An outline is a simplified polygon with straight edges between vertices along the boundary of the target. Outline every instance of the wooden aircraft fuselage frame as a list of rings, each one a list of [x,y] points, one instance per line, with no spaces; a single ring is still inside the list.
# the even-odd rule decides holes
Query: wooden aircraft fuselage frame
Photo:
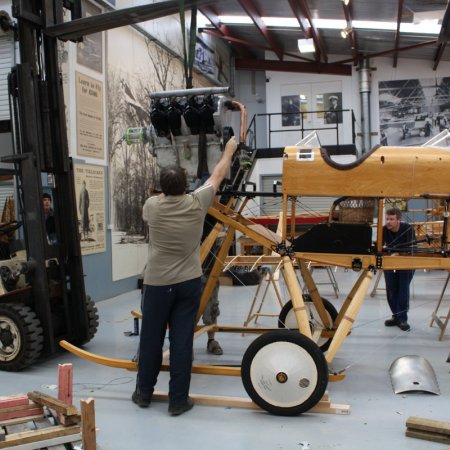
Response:
[[[448,230],[443,240],[445,247],[441,252],[432,254],[389,254],[382,249],[383,202],[385,198],[434,198],[449,201],[450,197],[450,151],[445,149],[416,147],[377,147],[354,164],[342,165],[334,163],[323,149],[315,148],[287,147],[284,153],[282,186],[283,192],[283,210],[280,236],[257,224],[242,215],[247,199],[243,201],[237,211],[232,205],[236,203],[232,196],[226,205],[216,202],[208,211],[218,222],[201,246],[201,260],[203,261],[221,233],[225,233],[213,267],[202,294],[197,320],[201,317],[213,290],[225,266],[235,265],[250,266],[271,265],[281,269],[291,300],[300,333],[314,340],[320,336],[312,336],[307,309],[296,271],[299,271],[325,328],[320,331],[320,335],[331,338],[331,342],[325,357],[328,364],[332,362],[349,333],[365,298],[376,270],[413,269],[440,269],[450,271],[450,259],[448,249]],[[288,238],[294,238],[295,206],[296,198],[308,196],[344,196],[374,198],[378,203],[378,222],[374,252],[370,254],[353,254],[302,252],[293,252]],[[360,275],[345,300],[334,323],[330,323],[320,294],[307,266],[309,261],[324,265],[337,266],[360,271]],[[237,230],[271,251],[273,256],[228,256]],[[64,348],[94,362],[136,371],[136,362],[102,357],[83,351],[66,342],[61,342]],[[197,326],[196,336],[211,330],[222,332],[263,333],[271,329],[212,325],[208,327]],[[194,365],[193,373],[240,376],[240,367]],[[329,381],[342,380],[346,375],[335,373],[330,368]],[[289,214],[294,218],[290,227],[287,218]],[[162,369],[167,371],[168,365],[163,363]]]

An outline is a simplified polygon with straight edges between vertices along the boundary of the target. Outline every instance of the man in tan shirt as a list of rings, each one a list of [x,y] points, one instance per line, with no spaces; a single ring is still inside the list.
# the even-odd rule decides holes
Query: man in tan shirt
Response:
[[[186,176],[183,169],[175,166],[161,169],[160,180],[162,195],[148,198],[143,208],[143,217],[149,227],[149,245],[148,258],[144,275],[143,316],[140,339],[136,388],[131,400],[141,407],[149,407],[162,361],[162,352],[167,325],[169,329],[170,353],[169,410],[170,415],[179,415],[194,407],[189,395],[192,361],[193,333],[202,289],[201,279],[202,271],[199,252],[204,220],[208,210],[221,183],[227,174],[237,147],[237,143],[234,137],[227,142],[221,158],[205,183],[193,193],[185,194]]]

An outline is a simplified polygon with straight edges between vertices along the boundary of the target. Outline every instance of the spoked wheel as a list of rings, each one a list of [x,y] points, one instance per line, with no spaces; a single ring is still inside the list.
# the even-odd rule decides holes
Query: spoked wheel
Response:
[[[40,322],[35,313],[31,308],[22,304],[16,304],[0,303],[0,370],[13,371],[17,371],[22,369],[31,365],[40,357],[43,346],[43,331]]]
[[[290,416],[299,414],[309,410],[319,402],[325,392],[328,382],[328,366],[322,351],[312,340],[297,332],[289,330],[276,330],[262,335],[252,342],[246,351],[242,360],[241,375],[244,387],[251,399],[259,406],[270,413],[285,416]]]
[[[298,326],[291,299],[283,307],[279,315],[278,324],[278,328],[287,328],[293,330],[298,330]],[[309,295],[304,295],[304,300],[308,315],[312,335],[318,329],[324,329],[325,327],[320,317],[316,308]],[[323,303],[328,317],[329,323],[333,324],[338,315],[338,312],[332,303],[326,299],[322,298]],[[319,336],[319,337],[316,343],[324,353],[328,349],[331,343],[331,337],[327,337]]]

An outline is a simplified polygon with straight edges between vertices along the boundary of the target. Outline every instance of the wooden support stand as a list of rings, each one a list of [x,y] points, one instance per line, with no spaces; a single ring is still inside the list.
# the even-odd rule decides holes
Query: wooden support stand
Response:
[[[283,307],[283,304],[279,290],[278,282],[279,274],[279,270],[272,271],[271,267],[261,278],[257,288],[248,313],[243,325],[244,327],[248,326],[250,322],[254,321],[256,325],[258,318],[262,316],[267,317],[278,317],[280,312]],[[279,310],[277,314],[266,313],[262,313],[262,309],[268,292],[268,288],[272,285],[278,302]],[[259,304],[255,312],[256,305],[258,302],[258,297],[262,287],[264,283],[266,283],[263,289],[262,297],[259,300]]]
[[[432,319],[430,323],[430,328],[435,321],[437,325],[441,331],[439,335],[439,342],[443,339],[447,326],[450,320],[450,308],[445,316],[439,316],[438,311],[446,291],[450,278],[450,272],[449,272],[441,293],[439,300],[435,309],[432,315]]]
[[[333,270],[331,266],[326,266],[309,262],[307,266],[311,274],[317,269],[325,270],[328,277],[330,281],[318,282],[316,280],[315,284],[316,286],[323,285],[331,285],[334,291],[335,297],[339,299],[339,289],[337,281],[334,275]],[[303,289],[303,293],[308,293],[307,286],[306,288],[306,284]]]

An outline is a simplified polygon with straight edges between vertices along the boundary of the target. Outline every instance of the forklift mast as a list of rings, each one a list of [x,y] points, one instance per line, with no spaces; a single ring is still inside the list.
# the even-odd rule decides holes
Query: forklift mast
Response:
[[[47,36],[44,31],[46,26],[63,23],[63,6],[70,8],[73,19],[81,16],[80,1],[12,0],[12,14],[17,19],[16,34],[20,55],[20,63],[13,67],[8,79],[10,99],[14,154],[3,158],[3,162],[11,162],[15,165],[20,213],[23,223],[27,260],[32,270],[27,279],[32,291],[28,297],[13,300],[29,306],[38,318],[43,334],[43,354],[50,354],[56,351],[60,339],[66,337],[72,342],[85,343],[92,337],[90,328],[82,262],[72,161],[69,156],[62,82],[57,55],[57,38]],[[45,173],[53,178],[53,196],[56,231],[56,243],[48,243],[42,203],[43,181]],[[0,358],[0,369],[10,370],[21,369],[34,359],[2,367],[2,358]]]

